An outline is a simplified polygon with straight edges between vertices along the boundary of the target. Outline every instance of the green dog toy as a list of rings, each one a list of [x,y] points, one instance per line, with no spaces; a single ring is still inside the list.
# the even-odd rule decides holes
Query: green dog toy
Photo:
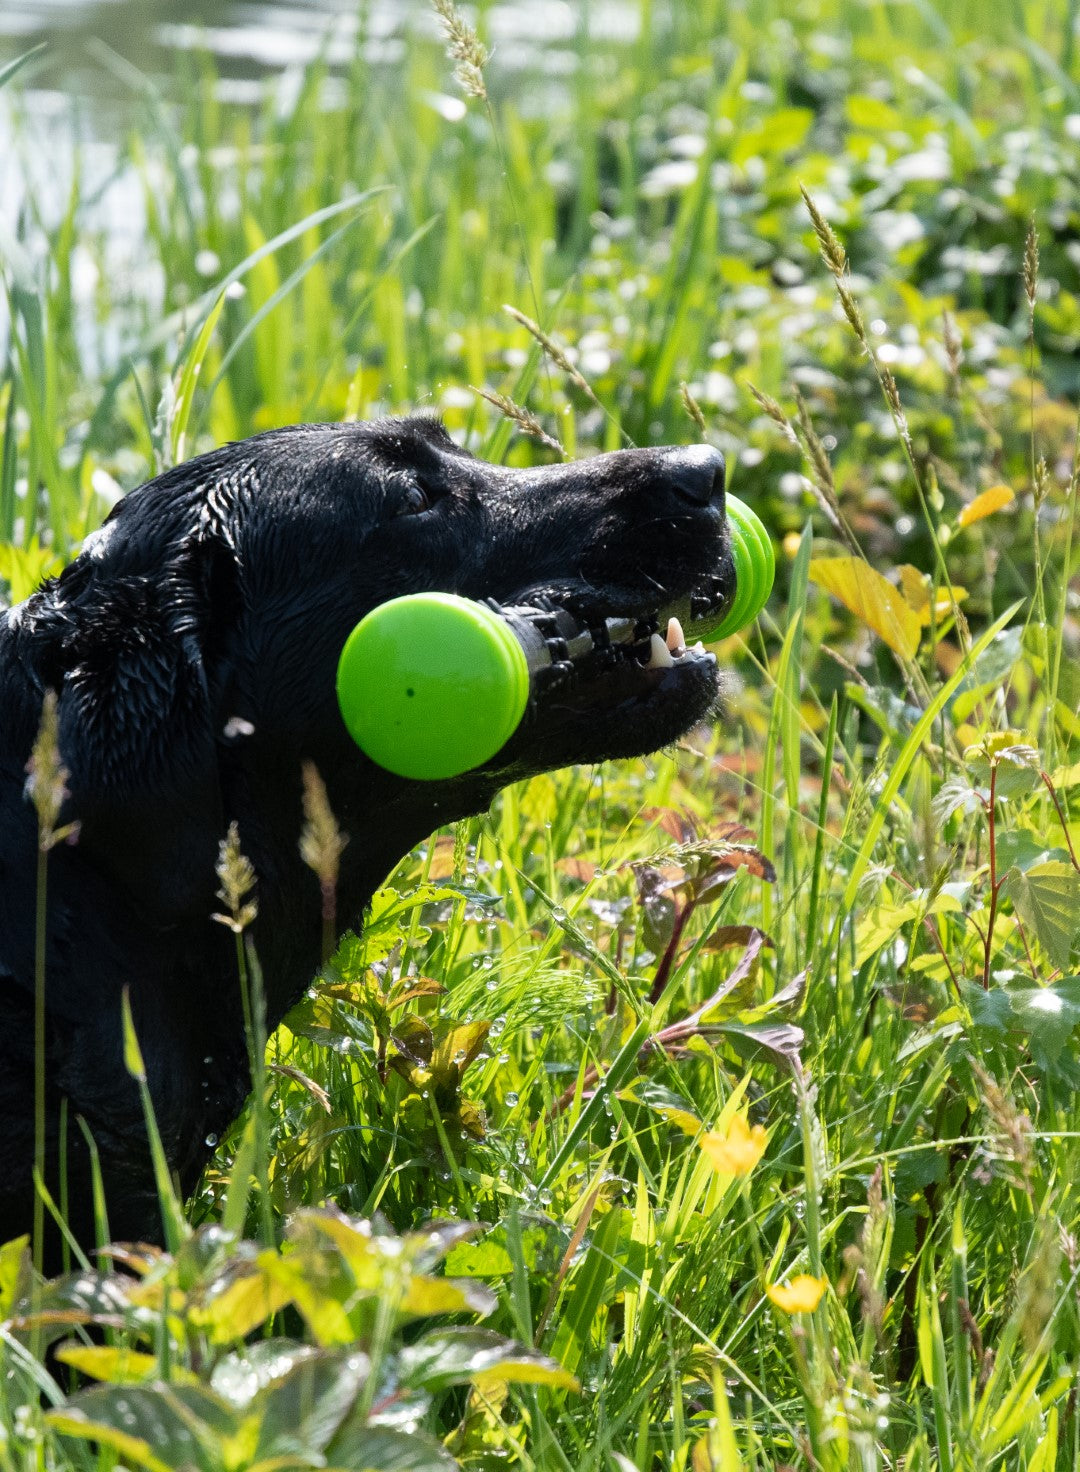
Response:
[[[533,680],[542,671],[560,667],[550,649],[555,643],[568,669],[574,658],[594,651],[594,637],[563,611],[533,611],[535,622],[516,609],[500,611],[451,594],[430,592],[398,597],[376,607],[353,629],[340,655],[336,686],[341,715],[352,739],[371,760],[401,777],[439,781],[482,766],[508,742],[526,712]],[[738,632],[757,618],[771,591],[776,566],[771,541],[757,514],[730,493],[726,499],[736,583],[735,597],[720,623],[702,637],[716,640]],[[631,636],[633,620],[607,620],[611,639],[622,641]],[[537,629],[545,622],[553,627],[554,642]]]

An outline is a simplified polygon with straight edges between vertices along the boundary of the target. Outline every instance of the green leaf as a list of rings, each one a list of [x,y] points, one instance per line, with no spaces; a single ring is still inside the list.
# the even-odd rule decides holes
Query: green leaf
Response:
[[[410,1280],[400,1306],[401,1312],[406,1315],[425,1316],[464,1312],[485,1316],[493,1312],[499,1302],[492,1292],[471,1279],[456,1280],[415,1274]]]
[[[47,1418],[61,1434],[103,1443],[154,1472],[166,1472],[179,1467],[197,1468],[202,1472],[214,1472],[221,1464],[221,1441],[234,1435],[239,1426],[231,1408],[208,1390],[194,1386],[98,1386],[74,1396],[64,1410],[50,1413]]]
[[[515,1343],[492,1331],[480,1328],[463,1327],[433,1331],[402,1351],[399,1362],[399,1373],[405,1383],[432,1392],[443,1390],[453,1385],[483,1380],[534,1383],[560,1389],[577,1389],[576,1379],[547,1355]]]
[[[235,1353],[227,1355],[215,1365],[210,1378],[211,1388],[237,1410],[244,1410],[265,1387],[279,1380],[301,1361],[318,1354],[312,1347],[287,1338],[275,1336],[244,1345]]]
[[[730,1036],[746,1040],[770,1053],[777,1055],[787,1061],[797,1060],[805,1036],[803,1030],[795,1024],[781,1022],[769,1024],[748,1024],[728,1023],[717,1025],[717,1031]]]
[[[335,1274],[325,1260],[325,1255],[317,1253],[304,1243],[301,1249],[284,1257],[270,1251],[261,1255],[260,1262],[288,1298],[294,1302],[319,1344],[325,1347],[350,1344],[356,1339],[356,1332],[343,1303],[353,1285],[343,1267]]]
[[[365,1472],[459,1472],[459,1463],[437,1442],[419,1432],[406,1433],[388,1427],[368,1426],[354,1428],[348,1427],[331,1445],[327,1452],[327,1465],[332,1467],[361,1469]]]
[[[148,1440],[101,1422],[90,1421],[77,1407],[67,1410],[47,1413],[46,1419],[55,1431],[61,1435],[94,1442],[117,1452],[129,1463],[147,1468],[149,1472],[172,1472],[170,1464],[156,1455]]]
[[[1006,683],[1022,653],[1023,630],[1019,627],[1000,630],[985,646],[980,639],[980,651],[962,679],[956,685],[950,713],[955,723],[966,720],[981,699],[991,691]],[[1000,618],[994,628],[1000,628]]]
[[[1059,860],[1051,860],[1025,870],[1013,869],[1007,874],[1002,891],[1012,902],[1024,925],[1033,932],[1055,966],[1064,968],[1068,965],[1071,947],[1080,925],[1080,875],[1069,863]]]
[[[998,872],[1007,872],[1014,868],[1025,871],[1047,860],[1066,857],[1063,851],[1049,849],[1045,842],[1045,835],[1035,834],[1025,829],[999,831],[996,837],[996,853]]]
[[[904,116],[896,109],[878,98],[864,94],[855,94],[846,98],[845,109],[849,121],[858,129],[872,131],[884,130],[893,131],[902,131],[906,128]]]
[[[622,1101],[632,1100],[651,1109],[692,1137],[697,1135],[705,1126],[690,1103],[681,1095],[659,1084],[642,1079],[634,1081],[618,1095]]]
[[[47,43],[42,42],[15,58],[0,68],[0,88],[7,84],[23,66],[46,50]]]
[[[969,667],[977,668],[979,659],[1014,615],[1018,605],[1014,605],[1002,613],[992,626],[983,633],[961,665],[933,698],[892,765],[889,776],[879,794],[863,840],[851,868],[841,904],[841,915],[853,914],[860,884],[886,820],[892,811],[892,804],[910,768],[946,704],[965,679]]]
[[[29,1269],[29,1236],[23,1235],[0,1246],[0,1321],[9,1318]]]
[[[342,1354],[323,1353],[300,1360],[279,1380],[260,1393],[257,1404],[260,1413],[256,1459],[287,1458],[307,1463],[314,1452],[321,1452],[338,1430],[372,1371],[370,1360],[361,1351]]]
[[[9,584],[11,604],[18,604],[25,600],[46,577],[54,576],[62,569],[63,561],[52,546],[41,547],[36,535],[24,549],[11,544],[0,545],[0,577]]]
[[[133,1079],[142,1084],[146,1084],[146,1070],[133,1021],[128,990],[125,986],[122,995],[123,1052],[125,1067]]]
[[[221,314],[226,298],[223,291],[207,315],[194,342],[186,355],[176,391],[171,429],[171,446],[173,462],[177,463],[185,458],[185,436],[199,376],[218,320]]]
[[[908,899],[898,903],[889,901],[875,905],[857,922],[855,964],[856,970],[886,946],[900,929],[918,916],[921,906],[915,901]]]
[[[513,1270],[513,1262],[505,1248],[497,1241],[486,1239],[479,1243],[464,1244],[453,1251],[447,1259],[447,1270],[459,1277],[491,1278],[500,1279],[508,1277]]]
[[[974,1025],[1002,1034],[1007,1030],[1012,1013],[1008,990],[1002,987],[992,987],[985,990],[977,982],[968,982],[962,987]]]
[[[1009,994],[1013,1014],[1017,1022],[1028,1033],[1033,1051],[1048,1063],[1053,1063],[1061,1052],[1080,1020],[1080,1004],[1056,986],[1017,989]]]
[[[988,789],[993,775],[995,797],[1005,799],[1024,795],[1037,787],[1040,781],[1041,761],[1039,751],[1024,739],[1020,732],[994,732],[965,753],[966,765],[981,788]]]

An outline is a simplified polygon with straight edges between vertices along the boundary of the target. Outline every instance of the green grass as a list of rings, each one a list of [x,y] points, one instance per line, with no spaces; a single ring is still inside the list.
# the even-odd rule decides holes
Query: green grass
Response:
[[[61,208],[35,183],[49,158],[17,91],[50,58],[36,55],[6,87],[31,188],[25,216],[0,234],[10,327],[0,371],[0,572],[15,600],[72,554],[118,490],[211,443],[300,418],[362,416],[434,403],[477,452],[523,464],[553,457],[467,390],[485,386],[528,406],[570,453],[696,438],[678,388],[686,381],[732,473],[783,549],[777,591],[757,630],[718,649],[733,678],[724,720],[653,759],[542,777],[408,858],[315,992],[269,1041],[267,1089],[222,1144],[172,1253],[134,1279],[36,1288],[32,1308],[69,1314],[62,1330],[11,1317],[30,1285],[16,1248],[0,1252],[0,1467],[328,1466],[583,1469],[1047,1469],[1080,1466],[1080,1064],[1080,868],[1080,680],[1075,596],[1080,303],[1076,5],[877,5],[675,4],[670,27],[642,0],[640,38],[624,44],[577,37],[578,70],[559,82],[487,67],[490,101],[447,121],[452,67],[435,43],[413,38],[392,74],[356,60],[334,87],[315,65],[287,106],[222,102],[209,58],[193,54],[155,87],[101,50],[96,60],[130,96],[130,132],[116,169],[143,201],[138,260],[159,266],[164,299],[110,265],[110,235],[78,172]],[[820,559],[856,555],[923,600],[925,622],[873,594],[858,617],[822,590]],[[40,1341],[105,1315],[106,1344],[71,1354],[89,1392],[47,1381]],[[586,393],[503,308],[510,303],[574,351]],[[826,1285],[815,1308],[789,1314],[765,1291],[804,1274]],[[404,1247],[318,1212],[324,1200],[405,1237]],[[961,509],[1002,483],[1014,499],[966,526]],[[805,210],[802,185],[847,253],[850,275]],[[719,1173],[739,1116],[746,1174]],[[256,1020],[259,965],[240,940],[237,949]]]

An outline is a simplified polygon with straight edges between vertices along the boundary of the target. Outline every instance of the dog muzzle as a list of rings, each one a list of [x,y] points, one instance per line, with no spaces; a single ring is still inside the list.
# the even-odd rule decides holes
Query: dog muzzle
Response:
[[[378,606],[356,625],[341,651],[335,687],[344,724],[355,743],[372,761],[400,777],[421,780],[445,780],[482,766],[509,741],[533,703],[552,688],[567,684],[588,661],[600,663],[640,647],[646,668],[664,654],[655,624],[631,618],[609,618],[596,625],[582,625],[568,610],[551,603],[505,607],[492,600],[482,603],[445,593],[428,592],[398,597]],[[771,592],[776,567],[772,544],[760,519],[747,505],[731,494],[725,497],[736,590],[719,623],[701,636],[713,641],[737,633],[756,619]]]

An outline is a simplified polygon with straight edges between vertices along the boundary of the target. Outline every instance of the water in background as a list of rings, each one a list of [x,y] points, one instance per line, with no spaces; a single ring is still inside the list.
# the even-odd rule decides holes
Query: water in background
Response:
[[[411,37],[441,38],[441,27],[427,0],[221,0],[0,0],[0,67],[31,48],[45,44],[19,78],[16,103],[11,89],[0,93],[0,218],[14,219],[29,185],[42,212],[61,206],[70,183],[73,145],[80,146],[79,166],[91,188],[102,185],[114,158],[110,146],[130,125],[145,82],[151,82],[167,99],[174,84],[177,58],[182,53],[203,52],[213,56],[219,99],[235,103],[262,104],[269,88],[281,88],[284,106],[304,67],[321,57],[333,72],[360,57],[367,65],[391,69],[402,63]],[[488,76],[491,87],[513,86],[524,72],[543,82],[533,106],[548,105],[561,80],[575,73],[584,42],[633,43],[640,31],[640,0],[517,0],[485,7],[484,28],[493,53]],[[650,6],[654,30],[664,24],[666,6]],[[12,127],[12,106],[19,108],[19,129]],[[447,107],[459,106],[457,98],[446,98]]]
[[[264,106],[269,98],[288,112],[307,66],[321,57],[331,73],[326,95],[333,97],[333,75],[360,58],[367,66],[392,71],[404,65],[411,43],[441,47],[443,32],[427,0],[109,0],[0,0],[0,68],[34,47],[42,48],[0,94],[0,253],[10,258],[25,210],[48,229],[64,217],[76,170],[80,178],[80,224],[103,240],[104,259],[75,248],[73,294],[88,306],[103,269],[152,311],[165,298],[160,263],[147,255],[144,185],[118,145],[128,134],[145,126],[147,105],[166,109],[179,84],[181,58],[196,53],[211,55],[218,99],[236,105]],[[585,47],[600,42],[615,51],[638,40],[643,0],[515,0],[484,7],[484,32],[493,54],[485,76],[494,95],[506,88],[522,112],[551,111],[575,74]],[[115,362],[124,328],[122,311],[111,321],[95,326],[95,343],[78,333],[88,369]],[[429,93],[421,100],[457,120],[466,110],[445,63],[445,94]],[[651,28],[661,30],[671,13],[665,4],[650,4]],[[0,344],[6,339],[6,303],[0,298]]]
[[[0,65],[39,42],[47,42],[48,52],[34,67],[32,90],[38,104],[53,114],[78,98],[93,99],[98,125],[115,121],[116,80],[105,57],[107,49],[148,76],[167,80],[178,52],[202,50],[213,54],[225,94],[231,101],[258,100],[266,75],[302,66],[321,56],[333,67],[346,65],[359,54],[368,64],[392,66],[402,61],[410,34],[441,35],[439,22],[426,0],[234,0],[21,0],[0,0]],[[582,36],[606,43],[636,40],[640,26],[640,0],[518,0],[484,7],[484,29],[493,49],[492,74],[537,70],[553,77],[575,70]]]

